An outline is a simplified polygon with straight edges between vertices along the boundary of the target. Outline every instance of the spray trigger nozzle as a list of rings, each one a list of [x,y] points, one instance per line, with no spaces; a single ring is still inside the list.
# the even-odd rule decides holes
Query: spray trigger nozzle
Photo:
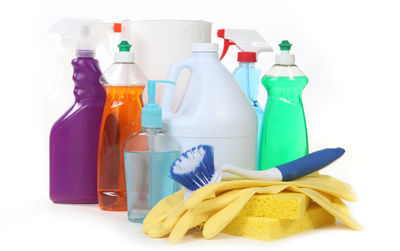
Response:
[[[228,39],[225,38],[225,29],[221,29],[217,31],[217,36],[224,39],[224,45],[220,58],[220,60],[222,60],[226,54],[228,50],[231,45],[236,45],[236,44]]]
[[[51,27],[50,32],[60,34],[62,37],[62,45],[67,49],[79,51],[95,51],[99,44],[103,44],[107,52],[111,55],[108,36],[115,32],[120,32],[115,28],[118,27],[118,23],[111,23],[103,22],[98,19],[70,19],[66,18],[58,21]]]
[[[242,29],[221,29],[217,31],[217,36],[224,39],[224,47],[221,56],[220,60],[222,60],[231,45],[236,45],[240,51],[245,52],[252,52],[256,53],[256,57],[260,52],[269,51],[273,51],[273,49],[256,30]]]

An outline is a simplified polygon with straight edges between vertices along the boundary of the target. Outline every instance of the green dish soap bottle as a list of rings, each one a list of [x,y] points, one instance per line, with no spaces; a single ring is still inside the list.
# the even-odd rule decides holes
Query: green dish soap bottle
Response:
[[[276,56],[276,63],[263,77],[261,81],[268,93],[268,97],[263,120],[260,150],[259,169],[264,170],[289,162],[308,154],[308,144],[306,124],[302,101],[302,92],[309,80],[295,64],[295,56],[290,53],[291,44],[286,39],[279,44],[281,53]]]

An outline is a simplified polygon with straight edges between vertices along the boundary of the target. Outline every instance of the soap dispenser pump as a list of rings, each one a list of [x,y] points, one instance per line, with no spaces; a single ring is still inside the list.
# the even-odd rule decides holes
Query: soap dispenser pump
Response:
[[[180,147],[177,141],[166,133],[162,127],[162,112],[160,107],[155,102],[156,83],[163,83],[176,84],[170,81],[148,80],[147,91],[148,89],[148,103],[142,108],[141,129],[140,131],[129,136],[125,143],[124,151],[127,200],[128,219],[134,222],[141,223],[149,211],[162,199],[178,190],[178,184],[173,181],[169,176],[169,168],[181,153]]]

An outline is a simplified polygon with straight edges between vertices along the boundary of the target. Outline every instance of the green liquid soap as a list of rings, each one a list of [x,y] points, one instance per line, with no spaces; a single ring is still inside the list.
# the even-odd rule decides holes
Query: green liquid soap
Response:
[[[302,92],[308,81],[308,78],[304,76],[294,77],[285,77],[263,76],[262,83],[267,90],[268,94],[268,99],[265,111],[262,129],[260,156],[260,169],[265,170],[291,161],[308,154],[308,145],[306,123],[301,96]]]

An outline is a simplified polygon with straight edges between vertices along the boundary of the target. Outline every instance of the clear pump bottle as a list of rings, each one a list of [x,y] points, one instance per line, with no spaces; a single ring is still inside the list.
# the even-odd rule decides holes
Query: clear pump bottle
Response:
[[[155,88],[156,82],[173,83],[168,81],[154,81],[148,80],[148,102],[142,110],[142,118],[141,123],[142,127],[140,131],[129,136],[126,141],[124,150],[127,199],[128,220],[135,222],[142,223],[145,217],[152,207],[165,197],[177,191],[179,187],[169,176],[169,170],[174,161],[179,157],[181,152],[178,142],[172,137],[165,133],[162,127],[162,116],[160,107],[155,102]]]

